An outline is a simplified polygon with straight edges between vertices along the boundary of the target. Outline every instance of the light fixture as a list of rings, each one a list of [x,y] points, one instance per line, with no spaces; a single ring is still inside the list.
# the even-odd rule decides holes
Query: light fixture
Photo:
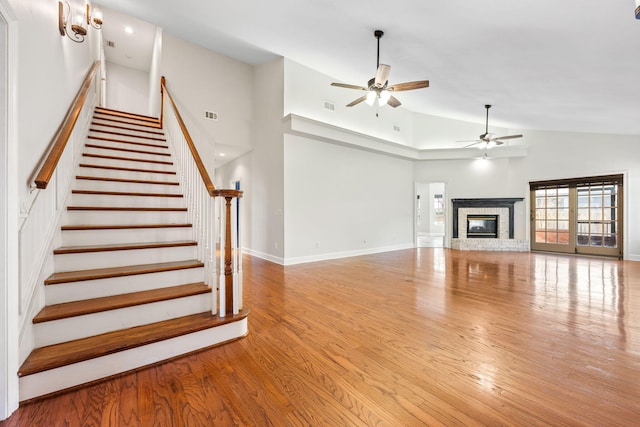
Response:
[[[390,92],[386,90],[377,89],[373,89],[367,93],[365,101],[369,106],[373,106],[377,99],[379,106],[383,106],[387,104],[391,96]]]
[[[67,35],[73,42],[81,43],[84,41],[87,31],[83,26],[84,18],[81,13],[75,12],[72,10],[70,4],[66,1],[59,1],[59,29],[61,36]],[[67,28],[70,24],[71,29]],[[65,11],[65,4],[66,6],[66,14]]]
[[[88,3],[86,6],[86,14],[87,24],[91,26],[96,29],[101,29],[103,21],[102,20],[102,13],[100,9],[96,7],[93,8],[93,16],[91,13],[91,7]]]

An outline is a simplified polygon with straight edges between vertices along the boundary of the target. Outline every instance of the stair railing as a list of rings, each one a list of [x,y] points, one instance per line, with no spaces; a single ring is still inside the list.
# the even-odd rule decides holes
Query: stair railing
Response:
[[[198,255],[205,264],[205,282],[212,287],[213,295],[212,313],[224,317],[228,314],[238,314],[243,308],[242,299],[242,257],[239,236],[238,211],[239,201],[243,191],[227,189],[216,189],[191,137],[173,98],[166,86],[166,80],[163,76],[160,81],[162,100],[160,121],[165,129],[167,140],[171,145],[175,156],[177,169],[184,187],[184,195],[193,226],[195,238],[198,242]]]
[[[19,260],[20,314],[28,309],[41,282],[39,275],[46,275],[44,270],[52,267],[45,262],[50,255],[49,245],[58,229],[57,225],[63,211],[64,202],[74,175],[74,167],[81,152],[81,148],[88,131],[92,112],[98,100],[100,61],[95,61],[89,69],[67,111],[29,180],[31,191],[20,201]]]

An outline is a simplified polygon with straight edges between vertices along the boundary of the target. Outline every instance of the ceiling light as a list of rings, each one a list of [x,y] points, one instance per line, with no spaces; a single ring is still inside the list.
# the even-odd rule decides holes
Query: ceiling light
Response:
[[[124,29],[125,33],[129,34],[133,34],[134,32],[133,28],[129,26],[125,26]]]
[[[389,100],[391,96],[390,92],[386,90],[382,90],[379,95],[379,105],[382,106],[386,105]]]
[[[221,152],[217,154],[221,157],[225,157],[226,154]]]
[[[366,96],[366,103],[371,106],[373,105],[376,99],[377,95],[377,93],[376,92],[372,90],[373,91],[369,91]]]

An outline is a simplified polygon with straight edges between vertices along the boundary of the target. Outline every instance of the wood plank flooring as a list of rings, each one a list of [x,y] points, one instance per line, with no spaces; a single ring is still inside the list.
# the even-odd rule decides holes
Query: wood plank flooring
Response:
[[[245,306],[251,310],[248,338],[53,397],[24,405],[1,426],[303,426],[541,425],[630,426],[640,424],[640,263],[604,259],[524,253],[463,252],[436,248],[425,248],[285,267],[245,256]]]

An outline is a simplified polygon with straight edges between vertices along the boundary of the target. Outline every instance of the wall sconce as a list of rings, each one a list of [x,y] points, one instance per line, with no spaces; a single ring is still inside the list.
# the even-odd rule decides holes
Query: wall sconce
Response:
[[[95,7],[93,9],[94,13],[92,17],[91,13],[91,7],[88,3],[86,6],[86,12],[87,24],[91,26],[96,29],[102,29],[102,14],[101,10]]]
[[[636,0],[636,6],[635,13],[636,19],[640,19],[640,0]]]
[[[66,36],[77,43],[82,43],[86,36],[88,27],[91,26],[96,29],[102,29],[102,14],[100,10],[96,8],[93,9],[93,17],[91,14],[91,8],[89,4],[86,5],[86,11],[84,14],[80,11],[74,11],[67,0],[57,2],[59,5],[59,31],[62,36]],[[86,20],[86,29],[84,24]]]
[[[73,12],[70,5],[67,1],[59,1],[59,29],[61,36],[67,35],[72,40],[78,43],[82,43],[88,31],[83,26],[84,18],[81,13]],[[68,29],[69,21],[71,21],[71,30]],[[66,14],[65,11],[65,4],[66,6]]]

